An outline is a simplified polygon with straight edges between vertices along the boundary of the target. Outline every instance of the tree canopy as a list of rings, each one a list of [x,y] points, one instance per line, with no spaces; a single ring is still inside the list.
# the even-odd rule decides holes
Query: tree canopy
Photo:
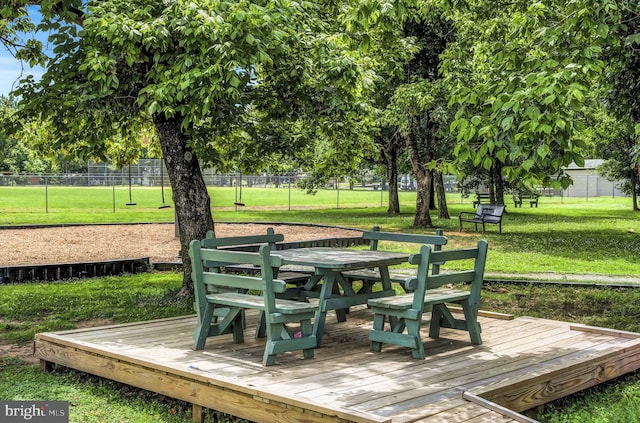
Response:
[[[106,1],[37,1],[43,19],[37,28],[50,34],[52,56],[43,60],[47,70],[40,80],[24,79],[16,92],[21,98],[20,112],[25,116],[37,116],[50,122],[58,145],[74,144],[78,155],[104,157],[109,143],[135,138],[152,125],[157,133],[171,183],[181,237],[186,287],[190,282],[188,244],[191,239],[201,238],[214,226],[209,205],[210,201],[199,167],[202,162],[219,163],[245,159],[282,148],[282,136],[291,128],[306,126],[299,136],[320,138],[333,145],[334,155],[348,156],[357,150],[357,117],[363,104],[359,99],[368,82],[366,69],[349,50],[349,40],[342,36],[337,18],[340,14],[340,3],[279,0],[249,1],[174,1],[158,2],[110,0]],[[14,8],[2,12],[10,32],[28,15],[27,1],[17,1]],[[229,139],[247,140],[240,149],[227,148]]]
[[[402,138],[413,168],[424,186],[417,201],[416,225],[431,225],[424,188],[429,185],[432,171],[466,174],[486,172],[500,202],[504,183],[566,186],[571,182],[562,170],[572,162],[582,164],[585,145],[581,137],[585,104],[597,93],[614,87],[616,103],[598,99],[635,127],[630,148],[637,159],[639,127],[637,106],[638,20],[640,6],[636,1],[606,0],[596,3],[584,0],[499,1],[465,0],[322,1],[264,0],[167,0],[159,3],[142,0],[12,0],[0,7],[0,40],[19,59],[46,67],[41,79],[26,78],[14,92],[20,96],[18,115],[47,123],[52,141],[46,147],[80,157],[118,157],[122,164],[129,160],[140,137],[157,138],[173,189],[185,265],[185,288],[190,284],[188,242],[214,228],[209,197],[199,166],[205,162],[221,169],[247,170],[270,165],[288,167],[312,163],[318,181],[330,174],[357,172],[359,162],[373,156],[375,139],[382,149],[397,148]],[[51,50],[43,51],[41,43],[25,34],[34,29],[48,33]],[[36,26],[29,16],[36,6],[43,19]],[[448,125],[450,136],[439,130]],[[394,138],[388,144],[380,136]]]

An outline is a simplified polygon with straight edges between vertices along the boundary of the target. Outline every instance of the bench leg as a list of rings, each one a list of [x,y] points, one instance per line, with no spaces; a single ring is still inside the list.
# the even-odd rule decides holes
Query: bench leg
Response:
[[[459,325],[456,325],[457,320],[453,316],[446,306],[445,304],[433,304],[432,309],[432,314],[429,333],[429,337],[436,339],[440,337],[440,331],[441,327],[453,328],[460,329],[465,329],[463,327],[459,327]]]
[[[309,337],[313,335],[313,330],[312,325],[310,319],[305,319],[300,322],[300,326],[301,336],[303,338]],[[314,358],[314,351],[313,347],[308,349],[303,349],[303,354],[304,358]]]
[[[276,353],[277,355],[276,347],[279,341],[283,339],[282,337],[283,331],[286,331],[284,324],[281,323],[277,324],[267,324],[270,326],[267,330],[267,338],[264,352],[262,361],[264,366],[270,366],[275,364],[276,360]]]
[[[412,357],[416,359],[425,359],[425,355],[424,346],[422,342],[420,334],[421,322],[420,320],[408,320],[404,319],[406,324],[408,336],[413,339],[413,341],[415,344],[414,348],[412,348]]]
[[[265,338],[267,336],[266,334],[266,330],[265,315],[264,311],[260,311],[259,314],[255,337],[257,339]]]
[[[244,343],[244,325],[243,314],[240,309],[239,311],[232,310],[231,313],[237,313],[233,318],[233,322],[231,323],[234,343]]]
[[[468,301],[463,301],[462,305],[465,318],[466,326],[470,336],[471,343],[475,345],[482,345],[481,330],[480,325],[477,320],[477,314]]]
[[[276,357],[278,353],[302,350],[304,358],[314,358],[314,349],[317,345],[316,339],[313,335],[313,328],[311,322],[311,316],[300,316],[299,325],[300,323],[300,336],[292,335],[284,323],[271,323],[267,329],[267,338],[262,362],[264,366],[270,366],[276,364]]]
[[[379,313],[375,313],[373,321],[373,327],[372,331],[384,331],[385,315]],[[370,341],[370,352],[381,352],[382,342],[374,341]]]
[[[441,319],[443,318],[439,303],[435,305],[433,305],[430,325],[429,336],[431,338],[437,339],[440,335]]]
[[[200,350],[204,349],[206,339],[209,335],[209,332],[213,316],[214,307],[210,305],[206,305],[203,310],[201,314],[199,324],[194,331],[194,341],[193,350]]]

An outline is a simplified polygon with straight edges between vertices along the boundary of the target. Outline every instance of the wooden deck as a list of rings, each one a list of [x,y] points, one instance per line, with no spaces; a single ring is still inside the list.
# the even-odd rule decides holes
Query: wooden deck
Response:
[[[534,318],[513,319],[481,317],[483,345],[473,347],[465,333],[444,329],[438,341],[426,337],[427,360],[412,360],[408,349],[384,345],[382,353],[370,353],[367,337],[371,324],[371,312],[362,309],[351,312],[346,323],[337,323],[332,311],[329,315],[322,348],[316,350],[315,358],[303,361],[301,353],[280,354],[277,366],[261,366],[263,343],[248,334],[245,344],[231,344],[231,335],[208,339],[205,351],[191,350],[195,316],[40,334],[35,336],[35,354],[44,364],[55,363],[194,403],[194,420],[199,419],[203,406],[257,422],[495,422],[532,421],[518,413],[640,368],[640,334],[614,331]],[[256,316],[248,316],[251,325]]]

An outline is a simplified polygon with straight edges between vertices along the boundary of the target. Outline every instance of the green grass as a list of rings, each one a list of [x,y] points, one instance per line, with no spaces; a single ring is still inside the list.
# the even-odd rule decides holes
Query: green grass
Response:
[[[141,423],[191,423],[191,405],[150,392],[141,390],[106,379],[99,378],[80,372],[60,367],[55,368],[53,372],[44,372],[38,367],[12,357],[0,357],[0,397],[4,400],[51,400],[56,399],[69,401],[69,421],[73,423],[120,423],[124,422]],[[206,409],[204,423],[216,422],[221,423],[238,421]]]
[[[485,237],[489,241],[490,251],[487,268],[490,273],[523,274],[534,272],[555,272],[565,275],[596,274],[625,276],[638,274],[638,258],[640,254],[640,214],[631,210],[631,199],[603,197],[584,199],[552,197],[541,197],[539,208],[515,208],[509,203],[504,220],[502,234],[498,234],[496,225],[489,225]],[[413,227],[415,193],[401,191],[402,213],[398,216],[387,216],[386,206],[380,207],[380,191],[357,191],[341,190],[338,195],[345,203],[336,204],[337,191],[323,190],[313,197],[298,190],[291,190],[295,209],[289,210],[287,204],[288,188],[244,188],[243,200],[247,206],[234,209],[233,204],[235,190],[230,188],[211,188],[213,217],[216,222],[283,222],[329,224],[366,229],[378,224],[383,230],[425,233],[433,230]],[[137,206],[124,206],[128,199],[128,189],[116,188],[117,204],[115,214],[110,207],[112,188],[97,187],[91,188],[50,187],[49,199],[51,203],[48,214],[44,212],[42,196],[45,187],[0,187],[0,225],[124,222],[168,222],[173,220],[173,208],[159,210],[160,198],[159,188],[135,188],[134,196]],[[437,212],[432,212],[433,225],[444,229],[452,247],[473,245],[482,236],[468,223],[463,233],[458,232],[458,213],[473,210],[470,199],[462,199],[456,193],[448,196],[450,219],[437,219]]]
[[[192,298],[176,299],[173,295],[181,286],[181,274],[152,272],[138,275],[75,280],[44,284],[0,285],[0,342],[25,342],[38,332],[71,328],[97,321],[101,323],[137,321],[192,313]],[[189,408],[187,404],[114,382],[67,369],[57,369],[53,374],[44,373],[36,366],[8,357],[0,358],[0,399],[58,399],[71,401],[71,422],[189,422]],[[579,288],[558,286],[494,284],[483,290],[483,309],[513,314],[517,316],[525,315],[632,331],[640,331],[640,289]],[[572,422],[627,421],[626,416],[640,416],[640,405],[636,395],[640,387],[637,371],[618,380],[551,404],[545,414],[536,418],[542,422]],[[226,417],[210,412],[206,421],[226,421]],[[626,418],[617,420],[618,415]],[[103,410],[114,409],[109,413]]]
[[[134,207],[126,204],[130,202],[128,187],[110,187],[20,186],[0,186],[0,225],[64,223],[134,222],[146,221],[153,222],[171,221],[173,217],[173,208],[158,209],[162,204],[162,194],[159,187],[133,187],[131,197]],[[259,211],[265,208],[289,209],[322,208],[379,207],[386,202],[386,192],[366,190],[321,190],[314,196],[297,189],[275,188],[243,188],[241,199],[233,188],[209,188],[213,211],[237,211],[234,202],[242,200],[244,207],[238,207],[239,211]],[[400,197],[403,203],[409,205],[415,201],[415,193],[401,192]],[[165,189],[165,204],[173,206],[170,189]]]
[[[180,287],[182,276],[176,273],[157,273],[156,272],[126,276],[64,281],[56,283],[33,283],[9,285],[0,285],[0,341],[21,342],[31,340],[36,333],[48,331],[71,329],[88,321],[125,322],[138,321],[189,314],[193,312],[193,299],[176,297],[176,293]]]
[[[502,234],[491,224],[485,237],[491,246],[486,272],[522,275],[543,272],[554,272],[569,275],[590,274],[638,276],[640,268],[640,214],[631,210],[630,198],[563,199],[542,197],[538,208],[515,208],[510,204],[505,215]],[[91,322],[125,322],[192,313],[192,299],[175,299],[174,294],[180,286],[181,276],[174,273],[151,273],[146,275],[68,281],[48,284],[0,285],[0,342],[25,342],[38,332],[73,328]],[[0,396],[4,399],[69,399],[74,403],[71,421],[103,422],[190,421],[188,405],[78,372],[60,370],[52,374],[43,373],[34,366],[12,359],[2,358],[0,363]],[[402,193],[402,215],[390,217],[386,213],[386,205],[380,205],[380,191],[350,191],[322,191],[312,197],[293,189],[289,211],[289,189],[243,189],[244,207],[234,208],[235,190],[213,188],[212,193],[214,219],[218,222],[285,222],[326,224],[367,229],[378,224],[383,230],[424,233],[434,229],[412,228],[415,193]],[[126,206],[128,189],[116,188],[116,208],[113,212],[112,188],[74,188],[48,187],[49,213],[45,212],[44,187],[0,187],[0,225],[19,225],[41,223],[167,222],[173,220],[173,209],[160,209],[160,189],[135,188],[132,196],[137,206]],[[483,309],[567,321],[628,331],[640,332],[640,290],[629,288],[624,289],[525,285],[493,285],[483,291]],[[570,422],[639,421],[640,409],[637,398],[640,388],[639,373],[635,372],[617,380],[550,404],[545,414],[535,417],[544,422]],[[474,210],[469,200],[452,194],[448,199],[451,219],[434,219],[434,226],[444,228],[451,248],[473,245],[482,235],[468,228],[458,233],[458,212]],[[116,411],[107,414],[99,411],[110,407]],[[209,415],[210,422],[222,416]]]

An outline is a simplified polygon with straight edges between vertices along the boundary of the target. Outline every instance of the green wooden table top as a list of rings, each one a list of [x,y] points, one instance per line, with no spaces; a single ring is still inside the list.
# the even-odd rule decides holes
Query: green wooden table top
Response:
[[[388,266],[402,263],[408,261],[409,253],[363,250],[356,250],[340,248],[320,247],[313,248],[301,248],[282,250],[272,252],[272,255],[277,255],[283,258],[284,264],[307,266],[311,266],[320,269],[328,269],[340,271],[373,267]]]

